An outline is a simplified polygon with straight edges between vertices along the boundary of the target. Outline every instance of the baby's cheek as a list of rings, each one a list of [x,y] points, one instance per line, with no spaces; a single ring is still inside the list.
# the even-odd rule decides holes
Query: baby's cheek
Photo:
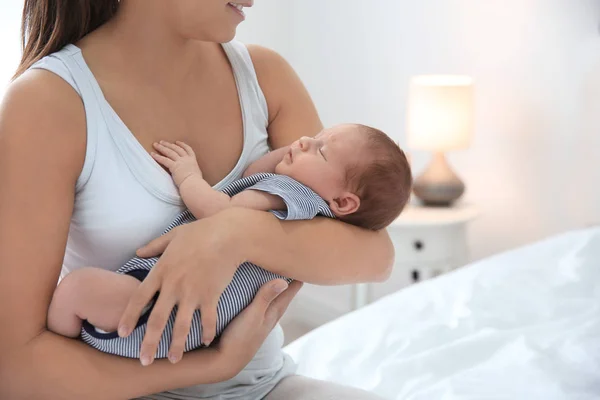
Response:
[[[281,162],[275,166],[275,172],[276,174],[285,175],[286,173],[286,167],[285,163]]]

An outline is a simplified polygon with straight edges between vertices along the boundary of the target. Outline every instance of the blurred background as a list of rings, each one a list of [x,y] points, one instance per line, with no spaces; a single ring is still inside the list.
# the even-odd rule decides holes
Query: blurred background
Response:
[[[406,142],[406,106],[410,76],[422,74],[467,74],[474,78],[476,93],[475,119],[476,125],[471,148],[448,154],[451,164],[466,183],[467,189],[462,201],[478,205],[480,216],[471,223],[469,234],[470,259],[477,260],[564,231],[600,223],[600,2],[596,0],[500,0],[343,1],[304,0],[299,2],[257,0],[238,32],[238,38],[245,42],[262,44],[278,51],[292,64],[307,86],[326,126],[345,121],[363,122],[380,128],[404,146]],[[351,289],[347,287],[326,288],[308,287],[300,295],[312,313],[304,313],[310,323],[320,323],[351,308]],[[416,173],[427,164],[430,154],[409,150]],[[403,286],[405,271],[396,270],[387,286]],[[370,296],[376,298],[388,292],[379,293],[375,283]]]
[[[476,89],[474,136],[469,149],[448,153],[449,160],[466,184],[467,190],[460,202],[478,205],[479,215],[468,228],[469,260],[477,260],[557,233],[600,223],[600,2],[596,0],[436,0],[302,1],[256,0],[254,7],[246,11],[248,20],[239,27],[237,39],[247,43],[257,43],[276,50],[290,62],[305,83],[326,126],[342,122],[358,122],[379,127],[405,148],[406,142],[406,106],[410,77],[422,74],[465,74],[473,77]],[[310,329],[352,309],[352,286],[316,287],[307,285],[291,307],[288,319],[302,329]],[[9,80],[17,65],[20,53],[19,32],[22,1],[0,0],[0,88]],[[397,270],[386,284],[371,285],[369,299],[373,300],[406,285],[406,271]],[[407,149],[411,156],[414,170],[418,173],[427,163],[431,154]]]

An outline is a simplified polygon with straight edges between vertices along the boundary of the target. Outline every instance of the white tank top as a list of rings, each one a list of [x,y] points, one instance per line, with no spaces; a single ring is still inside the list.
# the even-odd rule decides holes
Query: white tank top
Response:
[[[160,235],[184,206],[171,177],[147,152],[108,103],[91,71],[88,67],[79,48],[73,45],[69,45],[60,51],[42,59],[32,67],[50,70],[71,84],[83,100],[87,121],[87,146],[84,165],[77,182],[74,208],[61,277],[78,268],[91,265],[114,271],[135,255],[135,250]],[[233,169],[215,188],[219,189],[228,183],[240,177],[247,166],[268,151],[267,136],[268,113],[266,101],[258,83],[252,62],[245,46],[239,42],[231,42],[223,45],[233,69],[242,111],[244,143],[241,156]]]
[[[185,208],[170,175],[150,156],[106,100],[97,81],[85,61],[80,49],[72,44],[59,51],[44,58],[30,67],[52,71],[70,84],[83,100],[87,122],[87,141],[84,165],[77,181],[74,207],[61,274],[61,278],[79,267],[92,266],[115,271],[134,256],[137,249],[160,235],[178,214]],[[240,177],[249,164],[268,152],[267,138],[268,112],[266,100],[258,82],[251,58],[244,44],[233,41],[222,45],[233,70],[242,112],[244,141],[242,153],[237,163],[227,176],[214,187],[218,189]],[[292,372],[291,362],[280,350],[283,343],[282,329],[278,326],[267,339],[253,360],[240,375],[233,380],[214,385],[203,385],[185,390],[195,398],[212,398],[225,391],[234,398],[243,397],[250,393],[262,397],[282,378]]]

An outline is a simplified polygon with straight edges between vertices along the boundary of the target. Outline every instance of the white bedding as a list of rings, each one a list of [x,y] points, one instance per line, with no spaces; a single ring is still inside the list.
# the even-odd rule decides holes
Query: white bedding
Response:
[[[311,377],[328,380],[373,391],[388,399],[545,399],[600,399],[600,228],[572,232],[477,262],[447,275],[410,287],[321,327],[292,343],[284,349],[299,363],[299,373]]]

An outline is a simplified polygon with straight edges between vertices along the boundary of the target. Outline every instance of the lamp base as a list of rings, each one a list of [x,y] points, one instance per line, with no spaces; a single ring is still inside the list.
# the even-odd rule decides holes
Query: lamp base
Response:
[[[437,151],[427,169],[414,181],[413,187],[413,191],[416,197],[426,206],[433,206],[448,207],[464,193],[465,188],[464,184],[452,169],[448,163],[444,153]]]

